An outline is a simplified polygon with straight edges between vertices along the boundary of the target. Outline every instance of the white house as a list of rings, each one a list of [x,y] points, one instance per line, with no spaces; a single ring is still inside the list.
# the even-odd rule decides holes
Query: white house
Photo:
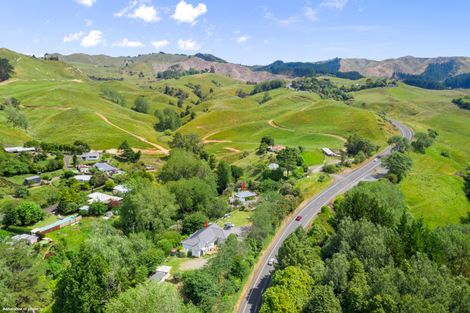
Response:
[[[323,147],[325,148],[322,148],[323,153],[328,156],[335,157],[339,157],[340,155],[334,152],[328,148],[327,147]]]
[[[256,202],[257,198],[257,194],[254,192],[246,190],[242,191],[240,191],[236,193],[236,194],[229,198],[230,203],[233,203],[237,201],[241,202],[242,204],[246,204]]]
[[[126,193],[130,190],[124,185],[116,185],[113,189],[113,193],[116,194],[121,194],[121,195]]]
[[[3,151],[10,153],[14,153],[29,152],[33,152],[37,150],[33,147],[8,147],[3,149],[5,150]]]
[[[90,175],[77,175],[73,177],[80,183],[82,183],[89,182],[91,180],[92,176]]]
[[[100,153],[98,152],[87,152],[89,153],[84,153],[79,156],[79,159],[82,161],[96,161],[100,159]]]
[[[200,257],[205,254],[205,253],[214,249],[216,245],[221,243],[226,239],[226,235],[223,229],[215,224],[211,224],[207,227],[199,230],[191,235],[186,239],[182,243],[183,247],[190,252],[193,257]]]
[[[107,204],[114,201],[120,202],[123,199],[120,197],[114,196],[98,192],[95,192],[88,195],[88,203],[90,204],[96,202],[101,202]]]
[[[109,163],[96,163],[94,166],[100,171],[104,172],[109,175],[118,174],[124,173],[121,170],[108,164]]]

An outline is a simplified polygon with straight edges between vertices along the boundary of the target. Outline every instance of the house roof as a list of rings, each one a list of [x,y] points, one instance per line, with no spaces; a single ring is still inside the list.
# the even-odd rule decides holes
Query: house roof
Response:
[[[31,177],[27,177],[24,179],[28,181],[31,180],[39,180],[37,179],[41,180],[41,177],[39,176],[29,176]]]
[[[256,196],[257,194],[251,191],[250,191],[244,190],[246,191],[240,191],[234,195],[238,198],[247,198]]]
[[[12,153],[29,152],[37,150],[33,147],[6,147],[8,148],[4,148],[5,153],[6,152]]]
[[[91,180],[92,176],[90,175],[77,175],[73,177],[78,181],[85,181],[87,182]]]
[[[275,170],[279,168],[279,164],[275,163],[270,163],[268,166],[269,169],[271,170]]]
[[[88,195],[89,200],[88,201],[89,203],[98,202],[108,203],[111,201],[118,201],[122,200],[122,198],[98,192],[95,192]]]
[[[24,234],[19,234],[21,235],[16,235],[12,237],[12,240],[15,241],[26,240],[30,243],[36,242],[37,241],[39,237],[34,235]]]
[[[100,155],[100,153],[96,151],[97,152],[89,152],[81,154],[80,157],[84,158],[89,157],[99,157]]]
[[[224,232],[222,228],[221,228],[215,224],[210,224],[207,228],[203,228],[194,233],[189,237],[182,242],[185,245],[198,248],[202,250],[208,245],[206,244],[212,243],[220,239],[225,239],[226,237]]]
[[[97,163],[96,162],[95,167],[101,171],[115,171],[118,169],[112,166],[107,163]]]
[[[112,189],[115,191],[121,193],[126,193],[130,190],[124,185],[117,185]]]

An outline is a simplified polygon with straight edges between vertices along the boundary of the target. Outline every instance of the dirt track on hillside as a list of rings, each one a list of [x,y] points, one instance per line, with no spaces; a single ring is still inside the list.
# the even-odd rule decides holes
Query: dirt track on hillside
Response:
[[[169,150],[160,145],[151,142],[141,136],[139,136],[131,132],[126,130],[119,126],[114,124],[108,120],[105,116],[98,112],[94,113],[99,116],[103,121],[112,126],[134,137],[139,140],[156,148],[160,151],[161,154],[165,154],[167,155],[169,154]]]

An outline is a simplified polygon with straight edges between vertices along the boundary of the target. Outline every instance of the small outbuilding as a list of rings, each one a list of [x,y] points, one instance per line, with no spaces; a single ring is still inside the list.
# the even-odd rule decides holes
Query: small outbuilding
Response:
[[[95,192],[88,195],[88,203],[90,204],[96,202],[101,202],[107,204],[114,201],[119,202],[123,199],[120,197],[110,195],[98,192]]]
[[[322,148],[323,153],[328,156],[333,157],[340,157],[340,155],[334,152],[330,149],[326,147]]]
[[[33,147],[7,147],[3,149],[5,150],[4,151],[8,153],[15,153],[30,152],[34,152],[37,150]]]
[[[31,176],[24,179],[23,185],[27,186],[31,186],[38,185],[40,184],[42,180],[41,177],[36,175],[37,176]]]
[[[275,163],[270,163],[267,167],[271,170],[275,170],[279,169],[279,164]]]
[[[16,235],[12,237],[12,240],[15,242],[21,241],[25,241],[27,244],[32,245],[38,242],[39,241],[39,237],[35,235],[25,234],[19,234],[21,235]]]
[[[163,282],[167,279],[168,279],[170,275],[171,267],[169,266],[160,266],[156,269],[155,273],[150,276],[150,280],[156,281],[159,282]]]
[[[234,196],[230,197],[230,202],[233,203],[237,201],[241,202],[242,204],[246,204],[255,202],[257,199],[257,194],[254,192],[247,190],[243,190],[245,191],[240,191],[235,194]]]
[[[113,189],[113,193],[116,194],[121,194],[121,195],[126,193],[130,190],[124,185],[116,185]]]
[[[90,181],[92,177],[91,175],[77,175],[73,177],[80,183],[83,183],[90,182]]]
[[[98,152],[88,152],[80,155],[79,158],[82,161],[98,161],[100,158],[100,153]]]

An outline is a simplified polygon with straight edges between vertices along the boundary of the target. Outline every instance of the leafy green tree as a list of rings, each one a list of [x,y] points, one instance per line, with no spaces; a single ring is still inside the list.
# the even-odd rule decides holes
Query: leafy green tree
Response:
[[[358,220],[365,218],[375,223],[391,227],[398,224],[406,206],[403,195],[399,189],[388,181],[383,180],[376,182],[363,182],[346,193],[344,198],[337,206],[337,212],[336,219],[339,221],[349,216],[352,220]]]
[[[290,291],[281,286],[274,286],[269,288],[263,295],[263,303],[260,310],[260,313],[292,313],[299,312],[295,305],[294,296]]]
[[[399,152],[393,152],[390,156],[384,158],[383,162],[384,166],[388,169],[389,173],[395,176],[399,182],[405,177],[406,177],[412,166],[412,160],[408,156],[403,153]]]
[[[27,130],[28,126],[28,122],[26,117],[21,111],[16,108],[12,107],[8,107],[5,109],[6,113],[8,122],[10,122],[14,127],[18,127]]]
[[[244,175],[244,173],[243,168],[239,167],[235,165],[231,165],[231,170],[232,176],[234,179],[236,181]]]
[[[409,139],[402,136],[397,135],[397,136],[390,137],[387,142],[389,145],[393,145],[392,151],[397,151],[403,153],[404,153],[409,150],[409,149],[411,145]]]
[[[464,176],[464,190],[465,194],[469,201],[470,201],[470,167],[468,167]]]
[[[260,142],[261,144],[263,143],[269,146],[271,146],[275,145],[275,142],[273,137],[271,136],[263,136]]]
[[[182,223],[182,234],[185,235],[189,235],[202,228],[203,228],[204,224],[208,221],[208,218],[201,212],[196,212],[185,216]]]
[[[313,288],[312,295],[310,300],[305,309],[305,312],[314,313],[341,313],[342,309],[340,303],[333,290],[331,286],[326,285],[318,285]]]
[[[125,196],[120,209],[121,222],[121,226],[125,233],[143,232],[146,231],[161,232],[172,224],[172,219],[176,213],[177,207],[174,196],[163,186],[156,186],[144,179],[137,179],[130,183],[130,191]]]
[[[11,207],[7,209],[4,215],[3,220],[4,225],[8,226],[13,225],[20,225],[24,226],[33,224],[43,219],[45,215],[45,211],[41,209],[41,207],[35,203],[30,201],[26,202],[23,202],[18,205],[15,208]]]
[[[146,100],[143,96],[138,96],[135,100],[133,109],[138,112],[143,113],[148,113],[148,104]]]
[[[168,129],[171,130],[175,130],[181,126],[181,120],[178,114],[173,110],[169,108],[165,108],[163,111],[159,110],[155,110],[155,116],[158,118],[158,122],[155,126],[156,130],[160,131],[164,131]]]
[[[360,312],[365,311],[368,303],[367,300],[369,295],[370,289],[367,280],[367,275],[364,269],[362,262],[355,257],[350,264],[350,271],[349,275],[351,278],[347,289],[345,293],[345,307],[347,312]]]
[[[169,158],[160,172],[159,177],[161,180],[165,182],[178,180],[182,178],[187,178],[197,177],[201,179],[211,179],[210,177],[213,175],[211,170],[207,163],[203,160],[199,159],[192,153],[184,150],[179,149],[175,149],[171,151]]]
[[[126,140],[120,144],[118,148],[118,150],[122,152],[120,153],[119,158],[123,160],[123,161],[135,163],[139,160],[141,156],[141,152],[140,151],[134,152],[134,151]]]
[[[13,73],[14,68],[13,67],[9,62],[9,60],[4,58],[0,58],[0,82],[9,79]]]
[[[299,152],[297,148],[286,147],[286,148],[280,151],[276,156],[276,158],[280,166],[281,167],[286,169],[288,174],[294,169],[299,166],[302,166],[304,161]]]
[[[197,270],[183,273],[183,287],[182,291],[193,303],[201,308],[205,311],[209,311],[204,309],[210,309],[212,305],[220,294],[221,291],[217,284],[216,279],[212,274],[207,271],[203,270]]]
[[[232,181],[232,174],[230,165],[224,161],[220,161],[218,164],[216,174],[217,172],[217,188],[220,194],[221,193],[228,187],[228,186]]]
[[[92,215],[99,216],[104,214],[108,209],[107,205],[101,202],[93,202],[89,207],[89,214]]]
[[[207,159],[208,155],[204,149],[204,145],[199,136],[195,134],[187,134],[175,133],[173,140],[169,143],[170,149],[180,149],[188,151],[193,153],[203,159]]]
[[[117,297],[112,299],[106,306],[104,312],[109,313],[124,313],[147,312],[190,313],[191,309],[185,306],[175,286],[168,284],[161,284],[154,282],[147,282],[130,289],[122,293]]]
[[[180,210],[181,215],[191,212],[200,211],[212,206],[217,196],[217,192],[214,180],[205,180],[196,177],[188,179],[183,178],[177,181],[169,181],[166,185],[168,189],[175,197]]]
[[[421,153],[425,153],[426,148],[430,147],[433,143],[433,137],[432,137],[425,133],[421,132],[418,132],[414,135],[415,139],[411,144],[415,150],[416,151]]]
[[[378,150],[378,146],[374,144],[367,139],[359,136],[360,135],[354,134],[352,135],[351,135],[347,138],[347,142],[345,144],[346,150],[348,155],[352,156],[356,156],[361,150],[367,157],[369,157],[375,152]]]

